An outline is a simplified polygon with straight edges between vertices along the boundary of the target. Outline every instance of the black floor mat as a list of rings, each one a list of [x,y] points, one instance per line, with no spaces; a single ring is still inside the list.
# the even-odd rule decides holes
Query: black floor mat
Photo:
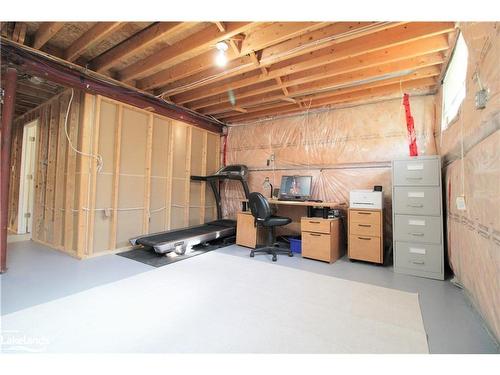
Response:
[[[206,244],[198,245],[192,248],[190,252],[183,255],[171,256],[164,254],[158,254],[151,248],[139,248],[116,254],[117,255],[130,259],[155,267],[160,267],[195,256],[203,254],[224,247],[229,246],[235,243],[235,238],[230,239],[226,238],[224,239],[215,240]],[[173,251],[171,254],[175,254]]]

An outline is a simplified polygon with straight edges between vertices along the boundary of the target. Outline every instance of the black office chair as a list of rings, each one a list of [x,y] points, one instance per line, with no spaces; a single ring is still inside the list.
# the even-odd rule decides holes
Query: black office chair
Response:
[[[277,254],[288,254],[290,257],[294,255],[290,249],[280,249],[277,243],[274,242],[275,238],[275,227],[289,224],[292,220],[288,217],[274,216],[271,213],[271,209],[269,203],[261,193],[254,192],[249,194],[249,206],[252,214],[255,220],[255,226],[260,226],[268,228],[268,240],[266,246],[251,251],[250,257],[254,257],[255,253],[263,253],[272,254],[272,260],[273,262],[277,260]]]

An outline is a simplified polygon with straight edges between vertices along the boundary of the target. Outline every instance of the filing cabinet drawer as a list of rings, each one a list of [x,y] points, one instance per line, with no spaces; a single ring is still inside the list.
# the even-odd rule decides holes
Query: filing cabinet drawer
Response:
[[[350,234],[366,236],[372,236],[379,237],[381,232],[379,223],[374,224],[372,223],[365,223],[353,222],[351,221],[349,228],[349,232]]]
[[[433,243],[440,244],[441,242],[442,228],[441,217],[422,216],[396,215],[393,227],[394,237],[395,240],[403,241],[418,242]]]
[[[331,257],[331,238],[329,234],[316,233],[310,232],[302,232],[302,255],[303,257],[321,260],[329,262],[332,261]]]
[[[440,188],[436,187],[395,187],[394,190],[393,202],[394,206],[393,209],[395,214],[426,215],[430,215],[439,216],[441,213],[441,193]]]
[[[307,218],[303,217],[302,219],[301,217],[301,229],[302,231],[313,232],[319,233],[330,234],[330,228],[331,220],[324,219],[318,218]]]
[[[440,186],[440,167],[436,159],[422,159],[420,160],[404,160],[394,161],[393,167],[394,179],[393,184],[396,186]]]
[[[375,225],[380,225],[382,212],[380,210],[374,211],[365,210],[349,209],[349,223],[359,223]]]
[[[401,268],[419,271],[437,273],[441,273],[442,271],[443,251],[441,245],[425,244],[415,244],[397,241],[395,242],[394,263],[395,268]]]
[[[355,259],[378,263],[382,263],[383,260],[382,255],[382,246],[380,237],[376,237],[353,235],[351,234],[349,237],[349,248],[348,257],[351,259]]]

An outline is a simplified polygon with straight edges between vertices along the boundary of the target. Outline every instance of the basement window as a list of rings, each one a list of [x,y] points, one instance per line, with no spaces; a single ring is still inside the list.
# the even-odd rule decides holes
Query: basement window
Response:
[[[468,56],[468,49],[462,34],[460,32],[455,47],[444,77],[442,85],[442,92],[443,96],[442,107],[442,114],[441,131],[445,130],[454,120],[466,95],[466,83]]]

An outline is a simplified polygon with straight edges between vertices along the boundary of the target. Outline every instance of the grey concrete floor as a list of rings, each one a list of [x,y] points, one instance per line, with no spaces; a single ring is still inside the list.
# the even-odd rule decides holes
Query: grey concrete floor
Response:
[[[482,319],[461,290],[448,281],[438,281],[393,273],[392,267],[382,267],[360,262],[349,262],[345,257],[332,264],[306,259],[296,256],[292,258],[280,255],[276,266],[290,267],[330,276],[411,292],[419,293],[420,304],[431,353],[499,353],[499,348],[486,330]],[[10,242],[8,248],[8,271],[1,276],[1,309],[2,315],[118,280],[153,269],[154,268],[117,255],[108,255],[81,261],[49,248],[30,241]],[[259,255],[252,259],[248,257],[249,250],[235,245],[217,251],[240,257],[247,257],[249,261],[270,262],[269,256]]]

